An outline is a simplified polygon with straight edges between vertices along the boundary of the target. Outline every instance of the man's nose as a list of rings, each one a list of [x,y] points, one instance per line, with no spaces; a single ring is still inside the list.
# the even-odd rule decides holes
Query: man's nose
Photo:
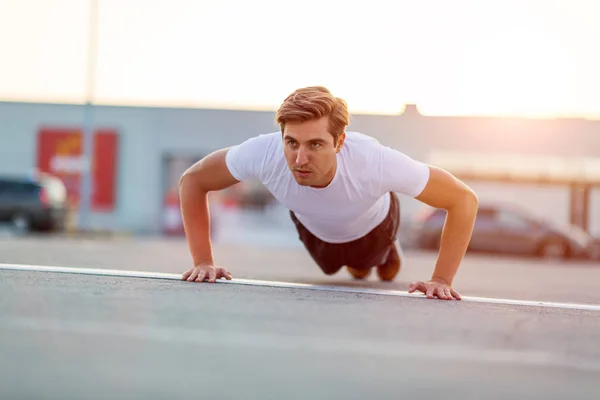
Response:
[[[300,147],[297,152],[296,159],[296,164],[299,165],[303,165],[308,163],[308,154],[306,150],[302,147]]]

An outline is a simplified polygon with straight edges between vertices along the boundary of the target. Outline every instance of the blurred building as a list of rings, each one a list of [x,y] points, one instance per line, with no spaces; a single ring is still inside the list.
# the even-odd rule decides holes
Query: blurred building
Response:
[[[95,111],[95,126],[107,136],[96,154],[100,159],[94,161],[97,174],[102,181],[97,184],[92,222],[94,227],[147,233],[160,232],[164,222],[165,201],[171,190],[177,190],[177,181],[182,172],[195,161],[217,149],[235,144],[257,134],[277,131],[273,112],[229,110],[104,106],[96,106]],[[577,119],[543,119],[422,116],[414,105],[409,105],[397,115],[353,115],[350,128],[373,136],[385,144],[425,161],[436,151],[484,154],[554,155],[565,157],[585,157],[600,158],[600,121]],[[63,154],[55,154],[57,148],[47,149],[53,142],[48,132],[77,135],[84,122],[84,107],[79,105],[0,102],[0,174],[28,174],[45,163],[64,170],[77,168],[77,146],[61,145]],[[508,201],[549,217],[560,224],[569,221],[569,192],[566,187],[555,187],[477,182],[471,182],[482,200]],[[600,190],[594,189],[591,194],[590,231],[600,235]],[[420,205],[414,200],[405,198],[401,200],[403,218],[410,217]],[[252,193],[248,205],[261,198],[260,194]],[[228,201],[237,201],[233,191]],[[253,189],[247,186],[237,192]]]

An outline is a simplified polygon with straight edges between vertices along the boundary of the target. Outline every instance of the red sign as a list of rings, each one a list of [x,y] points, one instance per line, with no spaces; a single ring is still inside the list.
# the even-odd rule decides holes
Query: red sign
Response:
[[[79,202],[80,180],[82,169],[84,165],[82,157],[82,133],[80,129],[72,128],[43,128],[38,132],[37,151],[37,167],[39,171],[52,174],[62,179],[66,187],[70,205],[77,207]],[[94,149],[91,164],[91,209],[95,211],[109,211],[115,208],[115,191],[118,137],[114,130],[99,129],[94,132]]]

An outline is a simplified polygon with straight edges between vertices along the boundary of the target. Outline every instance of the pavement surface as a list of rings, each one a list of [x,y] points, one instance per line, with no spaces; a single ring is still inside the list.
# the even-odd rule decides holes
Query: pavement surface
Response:
[[[516,398],[538,399],[591,398],[600,391],[600,346],[596,345],[600,326],[599,313],[453,302],[436,302],[420,299],[254,287],[228,284],[198,285],[185,282],[45,273],[2,271],[0,275],[1,310],[0,351],[0,398],[218,398],[271,399],[344,398],[440,398],[495,399]]]
[[[454,282],[454,288],[464,295],[546,301],[600,304],[600,263],[584,262],[551,263],[543,261],[502,257],[467,255],[461,266]],[[69,239],[58,237],[32,237],[28,238],[5,238],[0,240],[0,263],[10,263],[176,273],[182,273],[191,266],[191,260],[185,240],[179,238],[165,239],[161,238]],[[373,274],[366,283],[353,281],[344,269],[334,276],[324,276],[301,246],[242,245],[225,243],[214,245],[214,258],[218,264],[229,269],[235,278],[283,281],[317,284],[329,284],[401,290],[406,290],[411,281],[429,279],[436,261],[436,253],[406,251],[406,262],[396,280],[390,283],[378,282]]]
[[[166,280],[0,270],[0,398],[15,399],[147,399],[176,398],[239,399],[385,399],[389,398],[444,399],[587,399],[600,397],[600,312],[424,299],[420,296],[406,297],[238,285],[230,283],[200,284]],[[592,304],[600,304],[600,267],[590,263],[550,264],[538,261],[467,255],[454,284],[463,295]],[[0,263],[30,264],[180,273],[190,266],[186,242],[179,239],[130,238],[96,239],[32,238],[3,238],[0,242]],[[324,276],[300,247],[261,247],[224,244],[215,246],[215,259],[239,278],[405,290],[413,279],[428,279],[435,261],[435,254],[408,252],[402,273],[395,283],[355,282],[343,271],[331,277]]]

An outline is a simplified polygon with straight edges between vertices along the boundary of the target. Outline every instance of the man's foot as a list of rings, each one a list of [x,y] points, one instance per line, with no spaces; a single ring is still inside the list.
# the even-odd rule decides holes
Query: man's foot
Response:
[[[363,269],[357,269],[347,266],[348,271],[355,279],[360,280],[367,278],[370,274],[371,272],[371,268]]]
[[[380,280],[385,281],[393,281],[400,270],[401,269],[402,259],[401,253],[402,251],[398,243],[395,243],[388,257],[387,261],[383,264],[377,266],[377,273]]]

